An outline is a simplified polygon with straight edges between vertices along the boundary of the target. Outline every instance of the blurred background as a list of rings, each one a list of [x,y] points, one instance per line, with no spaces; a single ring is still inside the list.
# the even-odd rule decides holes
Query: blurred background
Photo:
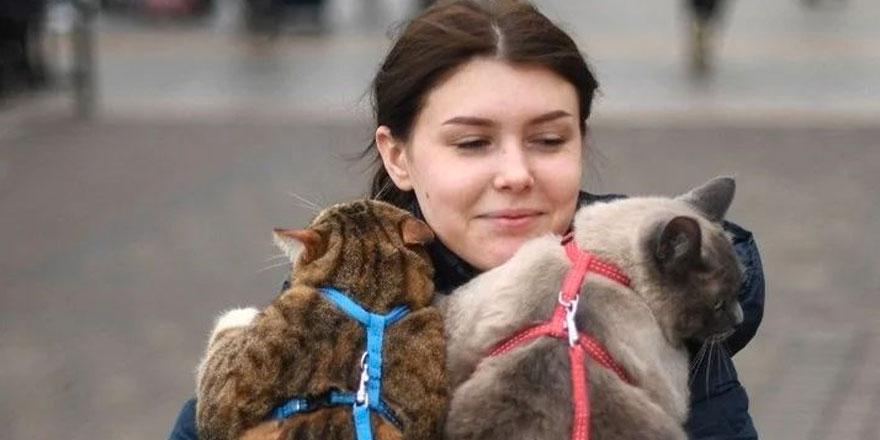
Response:
[[[225,308],[265,304],[274,297],[287,272],[271,242],[271,227],[305,225],[313,214],[309,204],[323,205],[365,194],[369,163],[352,159],[372,138],[367,87],[398,25],[425,5],[413,0],[0,0],[0,422],[6,439],[166,438],[179,408],[194,390],[194,371],[214,317]],[[751,397],[751,411],[763,439],[880,439],[880,209],[880,3],[871,0],[665,1],[545,0],[534,2],[573,35],[599,76],[602,92],[595,106],[585,187],[594,192],[677,194],[717,174],[735,174],[739,187],[731,218],[754,232],[763,255],[767,285],[766,315],[756,339],[734,359]]]

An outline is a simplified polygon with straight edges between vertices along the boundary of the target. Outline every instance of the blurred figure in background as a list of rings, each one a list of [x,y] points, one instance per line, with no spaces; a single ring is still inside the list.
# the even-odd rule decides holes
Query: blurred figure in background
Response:
[[[271,39],[278,36],[284,25],[290,21],[296,24],[299,30],[313,32],[320,32],[325,29],[324,16],[324,0],[242,0],[244,4],[244,16],[246,30],[252,35]]]
[[[18,88],[36,88],[46,84],[46,72],[41,40],[46,8],[46,0],[0,0],[0,97]]]
[[[686,0],[689,25],[690,67],[692,72],[698,76],[704,76],[710,72],[717,30],[724,7],[724,0]]]
[[[213,4],[213,0],[142,0],[142,7],[147,11],[154,14],[178,16],[199,16],[207,14],[212,10]]]
[[[169,17],[200,17],[209,14],[213,9],[215,4],[215,0],[101,0],[100,5],[102,9],[122,11],[139,12],[151,15]]]

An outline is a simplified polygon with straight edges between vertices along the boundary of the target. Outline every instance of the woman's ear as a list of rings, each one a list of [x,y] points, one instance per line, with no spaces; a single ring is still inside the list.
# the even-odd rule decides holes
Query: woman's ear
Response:
[[[375,142],[383,162],[384,167],[392,180],[398,188],[404,191],[408,191],[413,189],[411,180],[410,169],[405,149],[405,145],[393,136],[389,128],[383,125],[377,128],[375,136]]]

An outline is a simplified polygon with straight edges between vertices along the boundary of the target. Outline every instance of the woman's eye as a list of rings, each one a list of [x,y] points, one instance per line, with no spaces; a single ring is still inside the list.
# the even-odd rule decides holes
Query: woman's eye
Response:
[[[464,149],[476,149],[484,147],[489,145],[489,141],[485,139],[479,138],[469,138],[455,143],[456,147]]]
[[[723,309],[724,305],[724,301],[719,301],[715,303],[714,308],[715,312],[719,312]]]
[[[558,147],[566,142],[566,138],[556,137],[543,137],[535,140],[534,142],[540,146],[549,148]]]

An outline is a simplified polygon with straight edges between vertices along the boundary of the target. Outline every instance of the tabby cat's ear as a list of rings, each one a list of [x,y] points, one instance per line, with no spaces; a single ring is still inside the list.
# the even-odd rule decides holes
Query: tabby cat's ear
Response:
[[[714,178],[700,186],[677,198],[695,207],[706,216],[710,220],[717,223],[723,219],[733,200],[736,185],[734,178],[721,176]]]
[[[406,245],[418,245],[428,243],[434,239],[434,233],[428,225],[424,222],[414,218],[408,218],[401,224],[401,233],[403,241]]]
[[[702,234],[699,224],[696,219],[686,216],[677,216],[667,221],[661,221],[655,231],[653,255],[661,271],[674,275],[680,275],[688,272],[701,262],[701,246]]]
[[[287,255],[291,262],[295,261],[297,257],[301,254],[305,262],[312,261],[321,256],[325,251],[325,244],[323,238],[320,233],[311,229],[291,229],[275,228],[273,231],[276,245]]]

